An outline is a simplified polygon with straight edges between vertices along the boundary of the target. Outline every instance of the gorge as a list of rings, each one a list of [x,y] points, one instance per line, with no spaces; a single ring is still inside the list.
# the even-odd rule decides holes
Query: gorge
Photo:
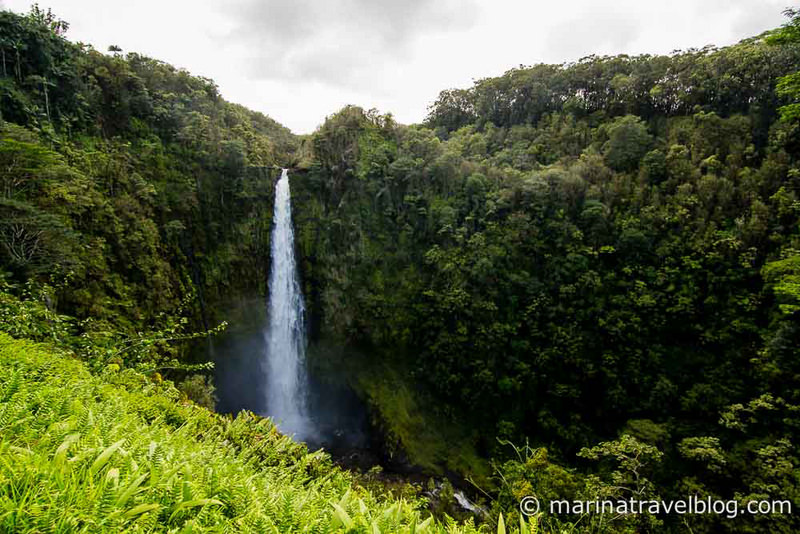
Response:
[[[527,532],[520,500],[640,497],[665,502],[695,494],[741,503],[783,499],[800,506],[800,351],[800,38],[800,13],[790,12],[788,26],[729,45],[657,55],[590,56],[570,63],[523,66],[439,94],[420,124],[399,124],[391,113],[349,105],[329,115],[312,134],[296,135],[267,116],[224,100],[214,82],[136,53],[104,52],[65,39],[65,26],[37,8],[27,15],[0,13],[0,370],[0,531],[179,531],[234,531]],[[792,514],[726,517],[643,514],[608,517],[545,513],[530,519],[547,532],[796,532],[800,527]],[[464,486],[481,499],[474,524],[456,508]],[[390,479],[388,470],[413,466],[411,475]]]

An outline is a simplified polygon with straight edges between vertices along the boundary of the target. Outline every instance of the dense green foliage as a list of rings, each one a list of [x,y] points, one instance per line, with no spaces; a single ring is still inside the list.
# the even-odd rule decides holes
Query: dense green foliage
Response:
[[[0,273],[14,285],[29,279],[54,280],[61,289],[56,296],[58,311],[127,331],[150,324],[161,314],[174,311],[187,296],[196,295],[190,315],[203,327],[219,321],[222,304],[239,294],[265,293],[271,205],[270,165],[288,161],[296,141],[289,131],[265,116],[223,101],[211,80],[194,77],[167,64],[135,54],[107,55],[66,41],[60,33],[66,25],[37,9],[25,17],[5,11],[0,14],[0,48],[3,70],[0,82]]]
[[[274,165],[291,163],[296,142],[290,132],[267,117],[223,101],[212,82],[136,54],[103,54],[63,39],[67,24],[35,7],[26,17],[0,11],[0,303],[0,370],[0,530],[12,532],[240,532],[476,532],[471,524],[436,523],[425,510],[425,499],[396,497],[363,487],[322,452],[313,453],[279,433],[269,421],[244,412],[234,419],[217,416],[197,404],[214,406],[213,388],[204,374],[191,374],[176,387],[161,377],[208,369],[208,364],[186,364],[183,341],[200,337],[221,318],[245,321],[230,310],[236,299],[266,294]],[[41,346],[6,335],[49,343]]]
[[[309,453],[305,447],[280,434],[269,421],[244,412],[232,420],[180,401],[179,393],[168,383],[153,382],[140,374],[111,365],[98,376],[92,376],[81,362],[42,346],[0,335],[0,530],[7,532],[339,532],[477,532],[470,526],[441,526],[419,511],[423,502],[378,498],[355,483],[350,475],[333,466],[325,452]]]
[[[642,455],[640,474],[649,481],[635,492],[665,499],[697,495],[739,500],[788,499],[800,505],[798,434],[798,277],[800,273],[800,127],[788,107],[778,120],[787,77],[800,70],[798,41],[777,36],[754,38],[724,49],[705,48],[666,56],[588,57],[576,63],[515,69],[498,78],[480,80],[470,89],[444,91],[432,106],[426,125],[405,127],[380,114],[349,107],[330,117],[312,138],[314,157],[306,173],[293,178],[299,247],[317,335],[356,347],[382,365],[394,365],[434,398],[427,411],[478,430],[477,451],[500,458],[509,451],[495,437],[537,446],[501,469],[500,491],[517,499],[527,492],[562,496],[627,496],[629,477],[615,472],[615,459]],[[691,527],[693,532],[794,531],[799,527],[790,515],[738,517],[627,517],[603,528],[637,531]],[[581,523],[598,530],[598,517]],[[797,32],[795,17],[784,32]]]
[[[329,118],[304,144],[271,119],[222,100],[213,83],[139,54],[104,53],[65,40],[66,23],[36,8],[26,17],[0,11],[0,328],[14,337],[50,342],[47,348],[0,334],[0,526],[11,531],[229,530],[256,531],[474,531],[473,527],[423,522],[422,501],[377,498],[319,453],[310,454],[254,415],[222,418],[186,400],[213,406],[213,389],[204,375],[183,376],[206,366],[187,364],[177,340],[195,339],[227,318],[240,327],[236,301],[266,293],[274,165],[303,164],[291,177],[299,257],[314,339],[339,348],[327,364],[341,366],[370,404],[391,453],[405,454],[422,467],[470,476],[490,494],[491,517],[499,532],[517,529],[519,499],[684,498],[695,495],[747,502],[772,498],[800,505],[798,430],[800,353],[800,13],[792,10],[783,29],[722,49],[708,48],[661,56],[589,57],[572,64],[523,67],[439,95],[423,125],[399,126],[390,116],[349,106]],[[599,532],[794,532],[800,528],[793,515],[603,516],[545,515],[541,523],[547,530]],[[186,379],[175,389],[161,374]]]

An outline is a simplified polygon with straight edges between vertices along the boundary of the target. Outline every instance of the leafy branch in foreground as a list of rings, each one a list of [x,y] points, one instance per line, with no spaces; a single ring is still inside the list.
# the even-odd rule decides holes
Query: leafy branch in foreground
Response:
[[[195,300],[193,294],[186,296],[179,307],[170,314],[160,313],[156,322],[161,328],[131,333],[112,328],[106,323],[89,319],[82,321],[55,311],[55,296],[59,288],[70,283],[69,275],[61,281],[51,280],[51,284],[40,284],[31,280],[20,286],[11,285],[5,277],[0,276],[0,315],[2,330],[16,337],[48,342],[61,349],[80,354],[94,370],[98,370],[109,364],[134,367],[143,372],[153,372],[161,370],[206,371],[213,368],[213,363],[189,364],[182,362],[178,357],[180,342],[202,339],[222,333],[228,325],[224,321],[215,327],[204,331],[186,332],[189,322],[183,311]]]

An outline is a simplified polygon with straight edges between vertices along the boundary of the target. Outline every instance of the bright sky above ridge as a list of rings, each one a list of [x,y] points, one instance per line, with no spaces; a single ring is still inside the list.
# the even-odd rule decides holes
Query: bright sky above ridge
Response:
[[[428,106],[443,88],[470,86],[473,79],[499,75],[518,64],[559,63],[591,54],[670,53],[673,49],[731,44],[780,25],[789,0],[575,0],[568,2],[532,0],[136,0],[54,0],[38,2],[69,23],[68,39],[90,43],[103,52],[113,43],[127,52],[139,52],[215,80],[226,99],[266,113],[297,133],[309,133],[329,115],[348,103],[393,113],[399,122],[411,123],[423,120]],[[0,6],[19,12],[28,12],[31,0],[0,0]]]

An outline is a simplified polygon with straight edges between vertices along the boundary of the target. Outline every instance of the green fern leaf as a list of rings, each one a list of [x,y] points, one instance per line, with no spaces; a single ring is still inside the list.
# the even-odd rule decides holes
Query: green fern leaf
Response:
[[[125,439],[116,442],[108,447],[99,455],[90,468],[90,472],[93,476],[101,469],[103,468],[113,455],[124,443]]]
[[[141,504],[131,509],[122,515],[124,519],[130,519],[142,514],[161,508],[160,504],[150,503],[148,504]]]
[[[335,510],[334,515],[335,519],[338,521],[337,525],[340,524],[347,530],[353,528],[354,524],[353,520],[345,510],[339,504],[331,503]]]

